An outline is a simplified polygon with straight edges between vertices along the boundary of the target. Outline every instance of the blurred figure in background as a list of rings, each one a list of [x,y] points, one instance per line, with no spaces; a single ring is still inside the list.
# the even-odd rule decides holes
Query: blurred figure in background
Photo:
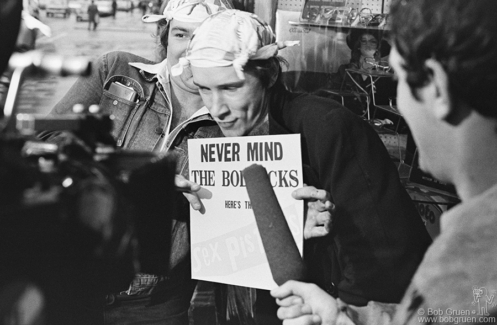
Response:
[[[100,19],[99,12],[98,8],[94,1],[95,0],[92,0],[90,5],[89,5],[87,10],[89,17],[89,23],[88,30],[96,30],[97,27]],[[93,24],[93,29],[92,27]]]
[[[142,16],[146,15],[148,6],[148,1],[144,0],[140,0],[139,5],[140,10],[141,8]]]
[[[116,0],[112,0],[112,15],[114,20],[116,18],[117,6],[118,8],[117,2]]]
[[[341,65],[339,68],[340,77],[345,78],[345,69],[349,69],[351,68],[361,70],[366,72],[374,67],[374,63],[379,63],[382,58],[388,56],[390,51],[390,47],[388,43],[382,39],[382,35],[381,32],[364,29],[365,30],[357,29],[359,30],[354,30],[349,33],[346,40],[348,45],[351,50],[351,58],[349,64]],[[366,89],[369,83],[369,78],[365,75],[355,74],[356,78],[355,79],[362,87]],[[353,81],[347,80],[349,84]]]
[[[388,56],[391,48],[387,41],[383,39],[383,33],[377,30],[363,29],[351,29],[346,39],[347,44],[351,51],[351,58],[349,63],[341,65],[336,73],[332,73],[330,88],[338,90],[338,89],[356,91],[357,85],[369,93],[375,91],[376,104],[389,104],[389,99],[395,97],[395,83],[389,78],[381,78],[375,81],[375,90],[371,89],[371,80],[367,73],[373,69],[376,64],[388,66]],[[359,115],[363,115],[367,108],[366,100],[360,96],[351,98],[351,97],[345,99],[345,106],[354,112]],[[351,73],[350,76],[346,73],[346,69],[355,69],[365,73]],[[346,82],[342,87],[342,82]]]

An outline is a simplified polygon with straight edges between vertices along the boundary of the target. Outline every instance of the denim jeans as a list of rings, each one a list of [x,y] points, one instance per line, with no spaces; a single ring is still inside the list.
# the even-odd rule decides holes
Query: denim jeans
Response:
[[[133,325],[144,324],[151,325],[155,324],[168,325],[188,325],[188,310],[196,281],[175,281],[174,285],[166,289],[167,290],[145,295],[107,295],[107,305],[104,312],[104,325]]]

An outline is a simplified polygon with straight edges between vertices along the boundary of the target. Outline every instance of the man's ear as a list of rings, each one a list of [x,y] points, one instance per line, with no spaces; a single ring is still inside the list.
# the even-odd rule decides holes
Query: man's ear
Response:
[[[434,113],[436,117],[442,120],[447,120],[450,116],[452,112],[452,104],[449,87],[449,80],[448,76],[440,62],[434,59],[429,59],[425,61],[426,67],[431,70],[432,74],[432,80],[431,80],[434,93],[433,103],[433,107]]]

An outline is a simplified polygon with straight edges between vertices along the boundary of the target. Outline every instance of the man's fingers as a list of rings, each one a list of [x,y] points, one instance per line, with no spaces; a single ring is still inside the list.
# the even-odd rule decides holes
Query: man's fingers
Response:
[[[187,179],[180,175],[176,175],[175,178],[175,184],[176,188],[182,191],[187,191],[196,192],[200,190],[200,185]]]
[[[183,194],[185,197],[187,199],[194,210],[201,210],[202,206],[201,200],[199,198],[196,193],[194,193],[184,192]]]
[[[329,211],[323,212],[317,214],[317,215],[308,213],[304,226],[304,238],[306,239],[325,236],[329,233],[331,228],[332,222],[332,214]]]
[[[201,189],[200,185],[187,179],[181,175],[175,175],[175,185],[177,190],[181,191],[190,204],[194,210],[202,210],[202,204],[200,199],[196,193]]]
[[[294,282],[291,280],[286,282],[282,285],[271,290],[270,293],[272,297],[277,299],[278,302],[278,300],[282,300],[289,297],[293,295],[291,288],[291,284],[289,283]]]
[[[276,303],[281,307],[286,307],[294,305],[303,304],[303,301],[301,297],[293,295],[292,295],[282,299],[276,299]]]
[[[334,213],[336,210],[336,205],[330,201],[329,200],[324,203],[324,208],[328,211],[332,213]]]
[[[330,230],[330,226],[316,226],[312,227],[308,227],[304,229],[304,239],[308,239],[312,238],[323,237],[329,234]]]
[[[317,226],[323,226],[327,228],[329,228],[332,222],[333,217],[331,213],[327,211],[323,212],[320,212],[316,214],[314,214],[308,215],[306,220],[305,227],[310,229]]]
[[[329,234],[329,228],[321,227],[315,227],[311,229],[306,237],[306,239],[312,238],[323,237]]]
[[[318,200],[325,201],[330,200],[330,196],[328,192],[324,190],[320,189],[317,189],[313,186],[304,186],[306,187],[299,188],[292,192],[292,196],[294,199],[301,200]]]
[[[313,209],[314,210],[321,212],[327,211],[333,213],[336,209],[335,205],[330,201],[308,201],[307,203],[308,207]]]
[[[332,219],[332,217],[331,213],[327,212],[321,212],[323,213],[319,213],[316,217],[316,223],[317,225],[321,225],[327,228],[328,228],[331,223]]]
[[[283,321],[283,325],[324,325],[326,324],[322,324],[321,319],[318,315],[314,315],[310,314],[312,315],[306,315],[293,319],[286,319]]]
[[[289,319],[299,317],[305,315],[312,314],[312,310],[310,306],[305,304],[296,304],[298,305],[293,305],[286,307],[282,307],[278,308],[277,315],[278,318],[283,320],[285,319]]]
[[[271,296],[275,298],[283,299],[290,296],[294,295],[299,296],[305,299],[305,295],[310,291],[314,290],[318,288],[316,284],[302,282],[293,280],[289,280],[282,285],[270,291]]]

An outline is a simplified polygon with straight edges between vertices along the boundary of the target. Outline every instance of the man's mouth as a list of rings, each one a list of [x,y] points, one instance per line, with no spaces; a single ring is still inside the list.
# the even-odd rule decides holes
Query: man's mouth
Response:
[[[225,128],[229,128],[233,126],[236,122],[236,120],[230,121],[222,121],[216,120],[216,122],[220,127]]]

